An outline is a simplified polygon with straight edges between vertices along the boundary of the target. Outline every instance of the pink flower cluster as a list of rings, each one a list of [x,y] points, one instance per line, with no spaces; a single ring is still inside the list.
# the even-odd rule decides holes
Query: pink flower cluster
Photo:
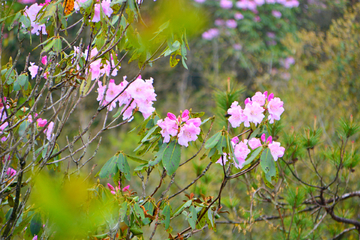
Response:
[[[137,79],[128,86],[128,83],[125,76],[123,80],[118,86],[113,79],[110,80],[108,85],[103,86],[101,81],[98,81],[98,95],[97,100],[102,107],[108,104],[108,108],[111,112],[116,106],[117,102],[120,107],[124,106],[122,111],[124,120],[131,118],[134,109],[140,111],[145,119],[149,117],[156,109],[152,106],[154,101],[156,101],[156,96],[155,91],[153,85],[153,79],[143,80],[140,75]],[[125,88],[126,87],[128,88],[121,94],[120,94]]]
[[[274,98],[273,94],[268,95],[267,91],[263,93],[258,92],[250,99],[248,97],[245,101],[245,108],[243,109],[239,106],[237,101],[233,102],[230,108],[228,109],[227,113],[231,115],[228,119],[233,128],[239,127],[243,122],[245,127],[250,127],[250,123],[254,123],[255,126],[261,123],[265,117],[264,113],[268,112],[268,119],[270,123],[274,123],[274,120],[280,120],[280,115],[284,112],[283,103],[279,98]]]
[[[48,140],[51,141],[54,135],[53,133],[54,129],[54,122],[51,121],[48,125],[44,132],[45,133]],[[39,118],[35,121],[37,122],[37,127],[41,128],[46,126],[48,122],[46,119]],[[29,115],[27,119],[28,122],[31,123],[33,122],[33,119],[31,115]],[[38,115],[37,112],[36,114],[35,112],[35,119]]]
[[[107,183],[108,188],[109,188],[111,193],[114,195],[116,195],[116,193],[120,192],[120,190],[123,192],[129,191],[130,185],[128,185],[122,189],[121,190],[120,182],[119,180],[118,184],[119,185],[114,188],[110,183]]]
[[[167,116],[163,121],[162,119],[158,120],[157,125],[162,129],[161,134],[164,138],[164,142],[166,143],[170,141],[171,136],[177,136],[179,144],[183,146],[188,147],[188,143],[192,141],[196,141],[201,130],[200,128],[201,122],[200,118],[190,118],[188,110],[185,110],[181,115],[177,117],[172,113],[168,112]]]
[[[85,73],[87,74],[91,74],[91,80],[96,80],[105,75],[106,73],[106,76],[117,76],[118,69],[116,68],[115,67],[115,63],[113,59],[114,59],[112,55],[110,55],[111,61],[111,62],[108,60],[104,60],[100,58],[93,61],[90,65],[89,70]],[[89,51],[86,49],[83,54],[82,52],[81,54],[79,47],[74,47],[74,57],[75,57],[80,54],[84,59],[86,59],[93,60],[94,58],[98,53],[98,52],[97,48],[93,48],[91,49],[89,59],[88,57]],[[81,67],[77,66],[78,70]],[[111,68],[112,66],[113,70],[111,72]]]
[[[111,5],[111,0],[104,0],[100,3],[96,3],[94,6],[94,12],[93,17],[91,21],[96,23],[100,21],[101,19],[101,7],[102,9],[104,14],[108,17],[110,17],[113,12],[113,11],[110,5]],[[88,0],[75,0],[74,7],[75,11],[79,11],[80,7]]]
[[[35,64],[34,62],[30,62],[30,66],[28,68],[29,71],[31,76],[31,79],[35,78],[37,74],[39,69],[42,70],[42,68],[36,65]],[[46,66],[47,62],[47,56],[43,56],[41,60],[42,64]],[[47,77],[48,72],[46,72],[43,77],[46,79]]]
[[[253,11],[255,11],[258,6],[261,6],[266,3],[269,4],[273,4],[277,3],[282,5],[288,8],[298,7],[299,5],[299,4],[298,0],[240,0],[236,2],[236,6],[237,8],[246,9]]]
[[[212,28],[202,34],[202,38],[206,40],[210,40],[217,37],[218,35],[219,37],[219,30],[215,28]]]
[[[39,35],[40,31],[43,35],[46,35],[47,33],[45,24],[40,24],[36,22],[36,19],[37,15],[42,8],[50,2],[50,0],[46,0],[45,3],[41,4],[35,3],[30,6],[31,7],[26,6],[25,9],[24,14],[30,19],[31,27],[31,33],[34,34]],[[30,1],[22,1],[25,3],[30,3]]]
[[[271,135],[266,139],[265,132],[260,139],[256,138],[251,138],[250,140],[244,139],[240,143],[238,137],[234,137],[231,141],[232,145],[234,149],[234,153],[235,159],[233,159],[234,165],[236,168],[241,169],[243,166],[250,152],[262,146],[266,147],[267,145],[270,150],[272,157],[276,162],[280,156],[281,157],[284,155],[285,149],[284,147],[281,147],[279,142],[273,142]],[[230,158],[224,153],[223,157],[216,162],[222,165],[226,163]]]
[[[230,0],[219,0],[219,4],[221,8],[227,10],[231,10],[235,6],[243,11],[249,10],[255,14],[252,20],[256,22],[260,22],[261,20],[260,16],[256,14],[258,14],[259,12],[257,8],[265,4],[280,4],[288,8],[294,8],[299,6],[299,0],[240,0],[236,1]],[[235,29],[238,25],[238,21],[244,18],[243,14],[239,12],[235,12],[232,18],[227,20],[217,19],[215,21],[215,26],[225,26],[230,29]],[[202,34],[202,38],[206,40],[210,40],[216,37],[220,34],[219,30],[224,28],[215,29],[217,28],[212,28]],[[281,18],[282,14],[280,11],[274,10],[270,13],[276,18]],[[273,40],[268,42],[270,46],[271,45],[276,45],[276,41]],[[194,1],[199,2],[198,0]]]

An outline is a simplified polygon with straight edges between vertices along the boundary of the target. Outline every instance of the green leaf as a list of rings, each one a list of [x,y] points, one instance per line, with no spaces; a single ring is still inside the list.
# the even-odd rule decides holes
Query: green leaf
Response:
[[[31,220],[30,225],[30,229],[31,233],[33,236],[38,234],[40,232],[42,225],[41,219],[41,215],[38,213],[36,213]]]
[[[223,154],[223,150],[224,146],[226,149],[227,145],[226,136],[222,135],[221,136],[217,145],[217,149],[219,153],[219,154]]]
[[[125,155],[121,154],[119,154],[117,160],[117,166],[120,171],[125,175],[125,178],[129,181],[131,180],[130,169],[130,168]]]
[[[60,51],[61,53],[62,47],[62,43],[61,38],[57,38],[54,40],[53,49],[54,51],[59,53]]]
[[[208,210],[208,218],[210,222],[212,227],[214,227],[214,214],[213,216],[214,211],[210,210],[212,209],[210,207]]]
[[[14,91],[18,91],[22,89],[21,88],[20,84],[16,81],[13,85],[13,89]]]
[[[26,83],[28,80],[28,74],[26,73],[21,74],[18,78],[17,81],[22,87],[26,84]]]
[[[156,125],[153,127],[152,127],[141,141],[142,143],[148,140],[148,139],[151,135],[151,134],[155,132],[155,130],[159,127]]]
[[[45,46],[42,51],[43,52],[48,52],[53,46],[55,42],[55,39],[53,39],[46,45]]]
[[[28,17],[24,15],[23,14],[20,18],[20,22],[26,27],[24,28],[29,28],[31,25],[30,19]]]
[[[18,132],[18,133],[21,137],[25,132],[25,131],[29,125],[28,121],[23,121],[20,125]]]
[[[143,234],[143,230],[139,227],[138,226],[134,226],[130,228],[130,231],[135,235],[142,235]]]
[[[145,216],[143,211],[137,203],[134,204],[134,209],[137,215],[140,216],[141,219],[145,219]]]
[[[257,158],[262,150],[263,150],[263,147],[261,146],[257,148],[252,152],[252,153],[248,159],[243,163],[243,166],[245,166],[251,163],[252,161],[253,163],[253,160]]]
[[[176,171],[179,166],[180,161],[181,151],[180,145],[177,144],[176,141],[171,141],[166,148],[163,155],[162,162],[164,166],[167,171],[167,173],[170,177]]]
[[[186,208],[190,206],[191,206],[192,202],[192,200],[188,200],[188,201],[178,208],[172,216],[173,216],[173,217],[178,215],[179,214]]]
[[[271,182],[273,177],[277,176],[276,175],[276,167],[272,156],[269,148],[266,148],[263,152],[260,159],[260,164],[265,174],[265,176],[268,182]]]
[[[192,229],[196,229],[197,214],[196,211],[195,207],[192,205],[189,210],[190,210],[189,216],[187,220],[188,220],[189,224],[190,225]]]
[[[205,144],[205,148],[208,149],[215,147],[219,141],[222,135],[221,132],[217,132],[217,133],[207,140]]]
[[[147,161],[142,159],[134,156],[128,155],[126,153],[126,155],[129,159],[139,163],[143,163],[146,164],[149,162]]]
[[[165,226],[165,230],[167,230],[169,228],[170,224],[170,219],[171,213],[169,204],[168,206],[167,204],[164,208],[163,212],[162,210],[162,215],[165,217],[164,222]]]
[[[109,159],[101,169],[100,174],[99,172],[99,177],[102,178],[109,177],[111,175],[116,174],[117,170],[118,172],[117,163],[117,158],[118,157],[114,156],[113,157]]]
[[[165,143],[163,143],[160,148],[158,152],[156,153],[154,161],[149,161],[149,165],[148,163],[149,166],[154,166],[159,163],[162,159],[166,148],[167,146],[167,144]]]

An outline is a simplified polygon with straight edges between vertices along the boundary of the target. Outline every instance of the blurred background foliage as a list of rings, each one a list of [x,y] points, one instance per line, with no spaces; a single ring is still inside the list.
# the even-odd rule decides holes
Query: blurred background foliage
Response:
[[[360,87],[360,6],[356,0],[302,0],[298,8],[287,8],[283,6],[266,4],[258,8],[260,19],[259,23],[253,20],[255,13],[235,8],[225,10],[219,6],[219,1],[206,0],[202,3],[195,2],[191,7],[200,8],[207,20],[207,27],[201,30],[197,29],[189,41],[190,50],[187,55],[186,68],[180,64],[170,68],[168,58],[161,59],[150,67],[145,68],[142,75],[145,80],[153,76],[157,99],[155,106],[159,115],[164,116],[168,111],[177,114],[180,110],[191,109],[195,112],[205,112],[205,117],[214,115],[224,120],[225,111],[220,106],[219,93],[225,91],[231,92],[234,99],[241,102],[258,91],[266,91],[273,92],[284,101],[285,110],[281,123],[282,131],[276,136],[287,148],[285,161],[298,161],[298,171],[303,178],[316,181],[307,158],[307,151],[312,151],[321,170],[321,174],[331,176],[335,173],[330,157],[338,154],[340,142],[337,131],[338,123],[341,117],[359,119]],[[346,227],[338,223],[327,217],[316,231],[312,232],[314,219],[319,219],[319,213],[314,214],[308,213],[298,214],[294,217],[274,220],[260,219],[265,215],[278,215],[278,210],[270,198],[268,202],[254,197],[256,191],[260,191],[265,195],[273,190],[266,189],[261,179],[261,171],[256,171],[228,184],[222,203],[230,213],[224,217],[231,219],[238,219],[244,222],[231,225],[217,224],[217,232],[205,231],[192,239],[270,239],[283,239],[284,235],[280,229],[282,224],[293,229],[289,239],[326,239],[334,237]],[[119,150],[131,155],[139,140],[136,131],[127,132],[142,123],[142,118],[135,117],[133,121],[121,128],[105,133],[99,151],[93,164],[88,165],[89,170],[97,164],[93,176],[107,160]],[[303,211],[305,206],[296,204],[311,196],[313,189],[305,187],[294,180],[282,161],[278,161],[283,179],[274,196],[289,205],[289,211]],[[359,135],[352,136],[349,152],[347,170],[343,175],[345,184],[340,191],[359,190],[360,169],[355,166],[358,161]],[[186,193],[214,195],[222,182],[216,177],[223,168],[217,164]],[[176,186],[182,187],[201,173],[209,161],[196,158],[191,164],[178,170],[175,186],[170,192],[176,192]],[[95,91],[78,112],[79,122],[75,120],[68,125],[65,132],[78,131],[77,126],[87,123],[97,102]],[[359,219],[360,212],[357,198],[339,203],[339,215]],[[145,0],[141,7],[144,24],[151,22],[156,25],[153,13],[160,10],[160,0],[156,2]],[[16,51],[15,31],[8,32],[3,44],[6,57],[2,56],[3,65]],[[305,145],[308,130],[303,129],[308,126],[319,131],[315,148],[309,150]],[[235,28],[215,25],[216,20],[228,20],[237,12],[243,13],[243,19],[238,20]],[[122,65],[118,78],[122,75],[134,76],[138,70],[137,64],[133,62]],[[210,39],[203,39],[201,34],[211,28],[220,28],[219,36]],[[191,146],[182,153],[183,160],[189,158],[198,146]],[[132,176],[131,187],[140,193],[141,189],[137,176]],[[275,18],[269,13],[274,10],[282,12],[282,18]],[[187,226],[187,222],[179,223],[175,231],[180,231]],[[343,239],[358,239],[357,233],[350,233]],[[216,131],[227,125],[223,123],[214,127]],[[16,2],[14,8],[22,9],[24,5]],[[130,166],[133,170],[139,164],[130,161]],[[68,31],[69,36],[74,35],[78,29]],[[291,64],[285,64],[286,58],[292,58]],[[269,32],[275,33],[275,38],[269,37]],[[139,29],[146,28],[146,25],[139,25]],[[157,237],[162,239],[166,238],[165,234]],[[158,181],[153,180],[153,188]],[[39,41],[35,36],[33,42]]]

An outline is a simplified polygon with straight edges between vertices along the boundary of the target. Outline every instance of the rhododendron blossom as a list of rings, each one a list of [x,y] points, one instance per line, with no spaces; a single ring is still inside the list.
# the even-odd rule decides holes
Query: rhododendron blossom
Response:
[[[101,18],[100,15],[101,11],[101,7],[102,9],[103,13],[108,17],[110,17],[113,12],[112,8],[111,10],[110,2],[111,4],[110,0],[103,0],[100,7],[100,4],[95,4],[94,9],[94,15],[92,21],[93,22],[99,22]]]
[[[47,33],[45,24],[38,24],[36,21],[36,17],[39,12],[42,8],[43,6],[36,3],[34,4],[33,4],[29,7],[26,6],[25,9],[24,14],[28,17],[29,17],[31,25],[31,33],[34,34],[39,35],[39,31],[40,32],[44,35],[48,34]]]
[[[109,183],[107,183],[107,185],[110,190],[111,194],[116,195],[116,193],[120,192],[120,190],[123,192],[128,191],[129,191],[130,185],[125,186],[122,190],[121,189],[120,182],[119,180],[118,185],[119,186],[114,187]]]
[[[284,112],[283,103],[279,98],[274,98],[274,93],[268,94],[266,90],[264,93],[258,92],[251,98],[247,98],[244,102],[246,107],[243,109],[239,106],[237,101],[233,102],[227,112],[230,116],[228,120],[233,128],[239,127],[243,122],[245,127],[250,127],[250,123],[254,123],[255,126],[261,123],[265,117],[266,109],[269,115],[267,118],[270,123],[274,123],[274,120],[280,120],[280,115]]]
[[[220,0],[220,7],[224,9],[228,9],[232,8],[233,4],[231,0]]]
[[[243,113],[247,118],[249,122],[253,122],[255,125],[260,124],[265,116],[263,113],[264,112],[264,108],[263,108],[256,102],[251,102],[253,103],[248,103],[243,111]]]
[[[177,136],[179,144],[183,146],[188,147],[188,143],[192,141],[196,141],[201,130],[200,128],[201,122],[201,118],[190,118],[188,110],[185,110],[182,115],[177,117],[172,113],[168,113],[166,118],[163,121],[162,119],[158,120],[157,125],[163,130],[159,131],[164,138],[164,142],[166,143],[170,141],[171,136]]]
[[[101,82],[102,81],[98,81],[98,95],[97,100],[102,107],[107,105],[110,112],[116,107],[116,103],[118,103],[119,107],[123,107],[122,113],[124,120],[131,118],[134,110],[135,109],[142,113],[142,114],[145,119],[149,117],[156,109],[152,106],[154,101],[156,101],[156,96],[155,91],[153,85],[153,79],[151,78],[147,80],[142,80],[140,75],[135,81],[131,83],[125,91],[123,91],[128,84],[125,76],[124,79],[119,85],[116,85],[114,79],[110,79],[109,84],[103,86]]]
[[[270,150],[271,154],[273,157],[276,162],[280,156],[281,158],[284,155],[285,149],[284,147],[281,147],[279,142],[273,142],[268,145],[268,146]]]
[[[30,62],[30,65],[32,66],[28,67],[29,72],[30,70],[31,79],[35,78],[38,72],[39,66],[35,65],[35,64],[34,62]]]
[[[250,148],[254,150],[255,149],[261,146],[262,146],[260,139],[256,138],[253,138],[248,141],[248,146],[249,144]]]
[[[274,123],[274,120],[280,120],[280,117],[283,112],[284,112],[283,103],[280,99],[280,98],[277,97],[269,101],[268,106],[268,110],[269,114],[270,114],[268,118],[270,121],[270,123]]]
[[[235,144],[234,150],[234,154],[236,158],[234,161],[234,166],[239,169],[241,169],[242,168],[245,161],[245,160],[250,152],[251,152],[249,148],[248,149],[247,141],[243,141],[236,145]]]

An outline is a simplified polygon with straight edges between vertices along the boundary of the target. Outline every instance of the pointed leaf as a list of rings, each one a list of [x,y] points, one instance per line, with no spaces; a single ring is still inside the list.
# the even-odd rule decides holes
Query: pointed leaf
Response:
[[[276,175],[276,167],[272,156],[269,148],[266,148],[263,152],[260,159],[260,164],[265,174],[265,176],[268,182],[270,182],[272,181],[272,177],[275,177]]]
[[[117,158],[117,166],[120,171],[124,174],[126,179],[130,181],[131,180],[130,169],[130,168],[125,155],[121,154],[119,154]]]
[[[166,148],[164,152],[164,154],[162,160],[164,166],[167,171],[167,173],[170,177],[176,171],[179,166],[181,154],[181,150],[180,145],[178,145],[175,141],[171,141]]]
[[[118,170],[116,162],[118,157],[114,156],[113,157],[109,159],[101,169],[100,174],[99,172],[99,177],[102,178],[109,177],[111,175],[115,175]]]
[[[208,149],[215,147],[219,141],[222,135],[221,136],[221,132],[218,132],[209,139],[207,140],[205,144],[205,148]]]

